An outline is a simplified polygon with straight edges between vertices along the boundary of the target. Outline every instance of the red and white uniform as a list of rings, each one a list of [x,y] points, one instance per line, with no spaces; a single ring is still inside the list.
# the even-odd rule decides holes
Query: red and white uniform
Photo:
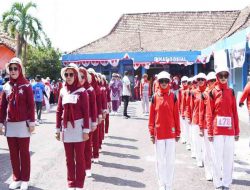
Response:
[[[35,123],[35,109],[33,93],[32,88],[28,81],[23,76],[21,67],[22,66],[18,65],[20,74],[16,80],[12,79],[7,83],[3,87],[3,92],[0,107],[0,129],[2,129],[2,126],[5,125],[5,134],[7,138],[10,153],[11,163],[13,171],[13,181],[19,181],[28,182],[30,178],[30,155],[29,151],[30,137],[29,127],[34,127]]]
[[[107,96],[107,101],[108,111],[106,115],[105,122],[105,134],[108,134],[109,128],[109,116],[110,116],[109,114],[111,110],[111,90],[109,86],[110,85],[106,85],[107,94],[106,92]]]
[[[212,166],[212,159],[213,161],[212,155],[213,157],[212,150],[212,144],[208,139],[207,121],[206,118],[207,118],[206,107],[209,100],[209,94],[212,90],[215,87],[213,86],[211,87],[207,87],[205,91],[203,92],[201,96],[201,100],[199,104],[199,126],[204,135],[204,149],[203,156],[205,172],[205,176],[207,180],[208,180],[212,179],[213,175]]]
[[[244,89],[240,99],[240,102],[238,103],[244,103],[244,102],[247,98],[247,107],[250,113],[250,82],[248,82]]]
[[[228,88],[227,84],[222,84],[218,81],[215,87],[209,95],[209,100],[206,109],[207,115],[206,122],[207,120],[208,136],[213,138],[213,148],[215,153],[213,163],[214,164],[213,171],[213,180],[215,187],[223,186],[228,187],[232,184],[232,177],[234,154],[234,137],[239,135],[239,122],[237,110],[236,101],[233,90]]]
[[[175,138],[180,136],[180,121],[179,116],[178,101],[174,94],[170,90],[169,86],[166,90],[160,88],[154,95],[152,102],[150,106],[149,123],[149,131],[151,136],[155,136],[155,142],[156,152],[158,180],[159,182],[160,188],[171,189],[172,187],[174,171],[175,153]],[[161,76],[160,74],[157,76]]]

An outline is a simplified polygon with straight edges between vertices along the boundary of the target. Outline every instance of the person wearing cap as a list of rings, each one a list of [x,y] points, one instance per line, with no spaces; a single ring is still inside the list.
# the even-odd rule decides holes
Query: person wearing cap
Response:
[[[195,78],[197,82],[198,87],[194,86],[193,90],[191,91],[190,98],[190,108],[188,113],[188,117],[192,124],[191,128],[192,128],[192,153],[195,154],[191,156],[194,157],[195,157],[197,162],[197,166],[199,167],[203,167],[202,147],[203,141],[202,137],[198,134],[200,134],[199,121],[199,104],[201,100],[201,94],[205,91],[206,87],[206,75],[203,73],[199,73]]]
[[[90,127],[89,122],[89,101],[88,94],[85,88],[81,84],[81,78],[78,67],[75,64],[71,63],[65,67],[61,71],[61,77],[65,80],[65,84],[61,90],[58,102],[57,110],[56,115],[56,131],[55,136],[57,140],[61,140],[64,144],[66,158],[67,172],[68,190],[79,190],[83,189],[85,177],[85,162],[84,153],[85,143],[89,138]]]
[[[188,126],[186,126],[185,118],[184,114],[185,100],[186,100],[185,95],[186,95],[185,91],[186,91],[188,87],[188,82],[187,84],[188,77],[184,76],[181,79],[181,87],[178,93],[178,98],[179,102],[178,100],[179,105],[180,117],[181,133],[182,131],[181,135],[181,139],[182,143],[186,144],[188,140],[188,131],[187,133]]]
[[[83,87],[87,90],[89,97],[89,116],[90,116],[89,120],[91,129],[89,134],[89,138],[85,143],[85,163],[86,175],[87,177],[91,177],[92,173],[91,172],[92,154],[92,139],[93,133],[97,128],[97,113],[96,96],[94,88],[91,86],[92,78],[90,74],[88,72],[84,67],[80,67],[79,69],[81,78],[82,79],[81,83]]]
[[[122,80],[122,96],[124,103],[124,109],[123,114],[124,118],[128,119],[129,118],[131,117],[127,114],[127,108],[129,103],[129,99],[131,95],[130,81],[128,77],[129,76],[129,72],[127,71],[125,71],[124,76]]]
[[[207,80],[207,86],[205,91],[201,93],[201,99],[199,105],[199,119],[200,135],[203,139],[204,144],[203,145],[203,156],[205,173],[205,177],[207,181],[212,181],[213,176],[212,165],[212,145],[208,138],[207,122],[206,120],[207,116],[206,109],[207,102],[209,98],[209,94],[212,90],[214,87],[216,80],[216,76],[215,72],[209,72],[206,78]]]
[[[158,78],[159,87],[158,91],[154,94],[152,98],[152,102],[150,106],[149,121],[149,132],[151,137],[151,141],[155,144],[156,152],[156,167],[159,185],[159,190],[171,190],[173,181],[174,173],[175,151],[175,142],[179,141],[180,135],[180,122],[179,115],[178,102],[177,98],[174,94],[170,89],[170,75],[167,71],[163,71],[159,73]]]
[[[109,87],[111,91],[111,95],[112,109],[112,114],[117,115],[117,113],[119,105],[119,99],[120,97],[119,90],[118,77],[116,73],[113,73],[112,76],[112,78],[110,82]]]
[[[148,75],[146,74],[144,74],[140,84],[140,97],[142,101],[142,107],[143,113],[144,115],[149,113],[149,98],[151,95],[151,86],[149,81],[148,80]]]
[[[100,139],[99,135],[101,128],[100,130],[100,125],[102,121],[102,100],[100,88],[98,82],[98,78],[96,73],[93,68],[89,68],[88,71],[90,73],[91,77],[91,86],[94,88],[96,96],[96,100],[97,114],[97,128],[93,133],[92,137],[93,153],[93,161],[94,163],[98,163],[99,161],[99,137]]]
[[[239,137],[239,122],[235,95],[233,89],[229,88],[228,86],[229,68],[221,66],[216,69],[217,82],[213,90],[209,94],[209,100],[207,106],[206,105],[207,119],[208,137],[210,142],[213,142],[213,149],[214,153],[213,160],[213,182],[216,189],[228,190],[232,182],[233,167],[234,159],[234,141],[238,141]]]
[[[6,66],[6,70],[10,77],[10,80],[3,87],[3,93],[1,102],[0,113],[0,134],[4,133],[3,132],[3,124],[5,127],[5,135],[7,138],[8,145],[10,153],[10,158],[12,167],[13,175],[13,182],[9,185],[9,189],[15,189],[20,187],[21,190],[27,190],[29,186],[30,174],[31,167],[30,162],[30,154],[29,150],[30,144],[30,137],[35,128],[35,107],[32,89],[30,82],[26,80],[25,76],[25,72],[23,67],[22,62],[19,58],[12,58]]]

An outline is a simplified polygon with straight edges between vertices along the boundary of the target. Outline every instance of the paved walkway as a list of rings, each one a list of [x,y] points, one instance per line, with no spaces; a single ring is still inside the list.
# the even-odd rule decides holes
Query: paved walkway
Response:
[[[100,159],[100,164],[93,164],[93,177],[86,179],[86,189],[91,190],[134,190],[138,189],[153,190],[157,190],[157,184],[154,163],[154,146],[150,143],[147,125],[147,117],[141,116],[141,107],[139,102],[134,102],[129,104],[129,114],[133,117],[130,119],[124,119],[120,116],[110,116],[110,132],[104,143]],[[55,112],[55,107],[50,114],[43,114],[44,124],[37,127],[36,133],[33,135],[31,143],[32,165],[31,183],[32,187],[31,190],[62,190],[66,189],[66,172],[64,151],[62,143],[54,140]],[[186,151],[184,146],[180,143],[177,143],[176,154],[176,165],[174,186],[174,190],[210,190],[214,188],[211,182],[206,182],[204,176],[204,170],[196,167],[195,162],[190,156],[190,152]],[[248,147],[248,141],[247,136],[249,136],[250,130],[246,123],[241,122],[241,126],[243,134],[241,140],[236,145],[236,160],[234,178],[233,190],[250,190],[250,151]],[[11,179],[11,169],[9,161],[9,154],[5,138],[0,135],[0,190],[6,190]]]

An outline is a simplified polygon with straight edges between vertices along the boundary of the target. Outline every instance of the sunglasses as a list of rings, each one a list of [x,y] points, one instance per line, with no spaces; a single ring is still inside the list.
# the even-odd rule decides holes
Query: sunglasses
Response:
[[[17,71],[19,69],[16,67],[9,67],[9,71]]]
[[[226,74],[220,74],[217,76],[221,79],[224,79],[222,78],[226,79],[230,76],[229,75],[228,73]]]
[[[201,78],[197,78],[198,83],[200,81],[205,81],[205,79]]]
[[[210,82],[216,82],[216,79],[212,79],[210,80],[208,81]]]
[[[183,81],[182,83],[187,83],[187,81]]]
[[[70,77],[72,78],[74,75],[74,73],[66,73],[64,74],[65,78]]]
[[[161,84],[166,83],[167,84],[171,81],[168,79],[160,79],[159,82]]]

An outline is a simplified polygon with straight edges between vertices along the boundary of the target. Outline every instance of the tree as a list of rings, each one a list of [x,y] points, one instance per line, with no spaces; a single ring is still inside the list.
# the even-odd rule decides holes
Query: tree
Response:
[[[42,42],[41,35],[42,34],[44,34],[40,21],[36,18],[29,14],[29,10],[32,8],[36,8],[37,7],[35,3],[30,2],[25,5],[23,3],[19,3],[15,2],[12,6],[10,10],[5,12],[2,17],[3,19],[3,23],[4,31],[9,33],[14,39],[15,37],[17,41],[17,45],[16,56],[19,57],[23,56],[23,61],[24,65],[25,65],[27,58],[27,46],[28,40],[36,45],[40,42]]]
[[[60,61],[61,53],[57,50],[51,47],[40,47],[38,48],[30,46],[28,48],[29,53],[27,58],[27,62],[25,66],[27,76],[33,78],[38,74],[45,78],[48,77],[55,80],[59,78],[60,78],[61,63]]]

